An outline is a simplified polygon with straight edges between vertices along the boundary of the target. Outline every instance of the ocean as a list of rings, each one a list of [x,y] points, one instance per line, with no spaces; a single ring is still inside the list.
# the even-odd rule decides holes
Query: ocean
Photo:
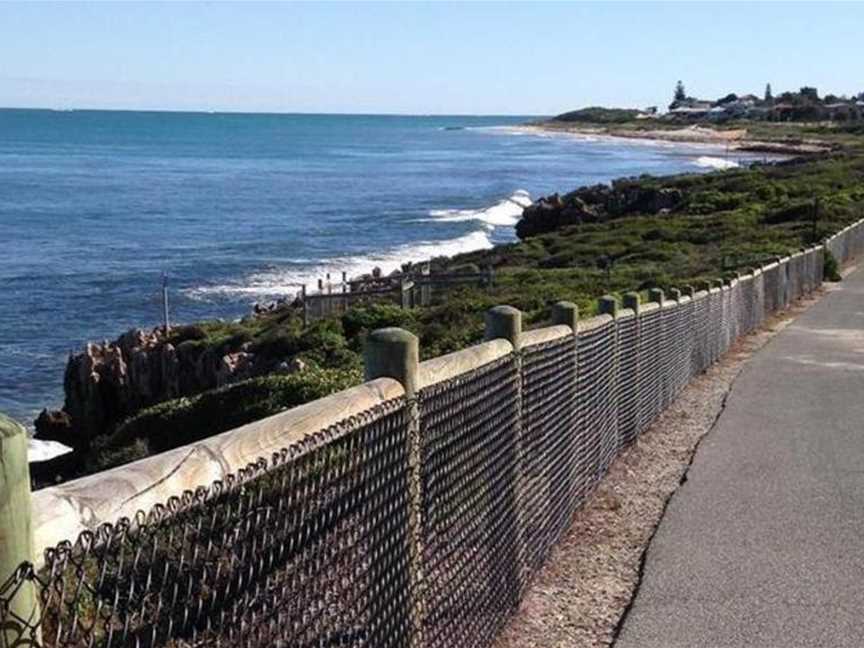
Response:
[[[80,349],[86,341],[112,338],[130,327],[152,327],[161,321],[161,276],[167,272],[173,322],[247,315],[254,303],[293,294],[298,283],[314,284],[326,272],[357,274],[378,266],[388,272],[404,261],[458,253],[514,240],[513,224],[531,198],[623,176],[709,170],[724,163],[722,150],[690,145],[668,145],[517,133],[505,128],[529,120],[531,116],[404,116],[229,114],[106,111],[0,110],[0,238],[4,247],[0,267],[0,410],[28,424],[42,408],[62,405],[63,372],[68,352]]]

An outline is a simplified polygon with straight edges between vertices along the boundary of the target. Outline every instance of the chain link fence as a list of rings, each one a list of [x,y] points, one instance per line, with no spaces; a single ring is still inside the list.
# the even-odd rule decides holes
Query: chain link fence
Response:
[[[738,336],[756,329],[767,317],[821,284],[823,248],[813,248],[724,285],[618,315],[604,315],[532,345],[331,425],[270,457],[259,459],[229,478],[175,498],[131,519],[121,519],[46,549],[38,567],[26,562],[0,586],[1,640],[4,646],[88,647],[135,646],[472,647],[489,646],[517,608],[527,586],[622,447],[635,441],[696,374],[713,364]],[[825,244],[844,261],[864,247],[860,225]],[[39,605],[25,615],[15,598],[35,585]],[[415,429],[419,465],[411,461]]]

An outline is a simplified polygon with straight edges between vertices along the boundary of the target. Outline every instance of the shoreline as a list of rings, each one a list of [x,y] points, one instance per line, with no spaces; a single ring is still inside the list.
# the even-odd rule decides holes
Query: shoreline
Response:
[[[479,253],[505,247],[518,241],[514,228],[523,208],[542,195],[538,194],[530,196],[522,188],[508,196],[492,203],[470,208],[444,208],[435,210],[417,220],[424,222],[477,222],[482,226],[466,234],[442,241],[421,240],[411,244],[403,244],[362,257],[348,255],[343,257],[321,261],[312,271],[288,269],[264,270],[237,281],[177,288],[181,298],[210,303],[212,294],[218,297],[226,296],[239,305],[245,305],[242,311],[226,316],[214,311],[210,316],[181,318],[178,323],[192,325],[205,321],[224,319],[230,323],[237,323],[253,314],[256,305],[267,307],[285,301],[291,302],[298,292],[293,287],[298,275],[307,275],[302,279],[310,290],[315,292],[317,280],[330,273],[338,278],[342,270],[346,270],[350,279],[357,280],[369,275],[375,267],[380,267],[385,275],[389,275],[407,262],[422,263],[441,257],[451,259],[460,255]],[[62,407],[64,395],[60,393],[57,400],[42,400],[21,418],[30,433],[34,457],[43,457],[43,449],[37,449],[42,439],[32,437],[36,432],[35,420],[44,409],[54,410]],[[522,127],[498,125],[481,128],[507,133],[518,132]],[[508,230],[513,234],[504,240],[497,240],[490,235],[493,229]],[[701,173],[711,169],[694,161],[695,167],[690,171],[674,171],[673,174],[690,172]],[[690,153],[687,142],[671,142],[668,147],[680,149],[684,153]],[[52,455],[59,450],[56,446],[44,448],[44,455]],[[645,141],[618,139],[628,145],[637,145]],[[106,334],[112,338],[123,334],[122,328]],[[92,336],[86,341],[93,342],[100,340],[100,336]],[[146,331],[151,327],[145,324],[139,328]],[[75,347],[75,354],[81,351],[80,347]],[[536,131],[528,129],[532,135],[537,135]]]
[[[725,131],[703,126],[693,125],[669,130],[657,129],[640,131],[614,127],[578,125],[573,122],[550,121],[500,127],[509,132],[535,135],[556,134],[592,141],[629,142],[639,141],[646,144],[695,145],[706,147],[713,147],[723,151],[736,151],[752,153],[766,153],[779,156],[811,155],[830,151],[831,147],[815,141],[785,142],[763,140],[747,137],[747,128]]]

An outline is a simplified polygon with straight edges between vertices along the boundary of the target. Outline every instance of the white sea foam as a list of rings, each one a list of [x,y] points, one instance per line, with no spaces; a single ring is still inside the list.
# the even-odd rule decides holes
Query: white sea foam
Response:
[[[699,156],[694,162],[695,165],[704,168],[711,168],[721,170],[731,169],[740,167],[740,164],[736,161],[723,158],[708,156]]]
[[[517,190],[513,195],[489,207],[478,209],[453,209],[433,210],[429,212],[431,219],[440,222],[456,222],[479,221],[492,226],[514,226],[519,219],[524,208],[532,203],[529,193],[524,190]]]
[[[449,209],[431,210],[423,222],[453,223],[474,221],[482,224],[482,228],[456,238],[440,241],[420,241],[365,255],[336,257],[315,262],[305,259],[290,259],[290,266],[255,273],[231,283],[187,289],[183,292],[188,297],[204,301],[222,297],[249,297],[261,300],[297,295],[302,284],[309,290],[315,290],[319,279],[324,279],[329,272],[332,281],[339,282],[343,271],[349,278],[368,273],[377,267],[385,274],[389,274],[406,262],[418,262],[441,256],[451,256],[492,247],[491,233],[498,227],[513,227],[524,210],[532,202],[528,191],[518,189],[510,196],[488,207],[476,209]]]
[[[318,279],[323,279],[329,272],[333,281],[340,281],[343,270],[349,278],[371,272],[373,268],[379,268],[386,275],[401,267],[402,263],[424,261],[437,256],[450,256],[481,249],[488,249],[493,246],[488,229],[484,228],[454,239],[442,241],[424,241],[399,246],[377,253],[360,256],[335,257],[303,269],[280,268],[253,274],[236,283],[198,287],[183,292],[193,299],[205,300],[221,296],[250,297],[262,299],[296,295],[299,291],[299,284],[305,284],[308,290],[316,289]]]
[[[45,461],[72,451],[72,449],[58,442],[33,439],[28,439],[28,461],[31,463]]]

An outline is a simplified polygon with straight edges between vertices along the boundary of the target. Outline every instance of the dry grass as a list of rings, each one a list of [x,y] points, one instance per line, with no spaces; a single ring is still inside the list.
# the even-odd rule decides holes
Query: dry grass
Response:
[[[594,494],[577,514],[569,532],[552,553],[547,564],[536,577],[517,614],[497,642],[497,648],[580,648],[608,646],[613,643],[617,627],[638,586],[643,555],[662,516],[667,502],[684,479],[699,441],[709,432],[722,411],[726,397],[747,359],[797,316],[818,300],[817,294],[771,320],[760,330],[739,340],[720,361],[692,382],[679,397],[638,440],[618,457]]]

